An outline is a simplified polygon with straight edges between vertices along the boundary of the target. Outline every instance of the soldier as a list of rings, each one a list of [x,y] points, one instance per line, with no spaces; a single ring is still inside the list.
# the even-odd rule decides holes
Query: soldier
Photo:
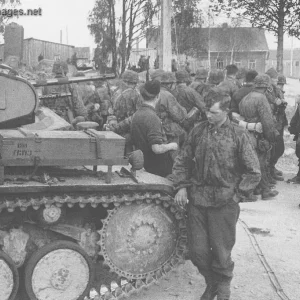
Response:
[[[239,113],[239,104],[243,98],[247,95],[253,90],[254,86],[254,81],[255,77],[259,74],[254,70],[250,70],[246,72],[245,81],[247,82],[244,82],[243,86],[237,91],[233,94],[233,96],[231,104],[231,111],[234,112]]]
[[[289,180],[288,181],[288,182],[300,184],[300,137],[299,139],[300,133],[300,107],[299,103],[300,103],[299,99],[300,97],[298,95],[297,104],[297,108],[294,115],[291,120],[290,125],[288,129],[290,133],[294,135],[294,139],[293,139],[296,143],[296,155],[298,159],[298,171],[296,176]]]
[[[160,91],[160,85],[159,81],[155,80],[146,82],[141,88],[141,95],[143,96],[144,102],[133,116],[132,119],[131,134],[133,143],[135,147],[143,152],[144,156],[144,167],[146,171],[164,177],[171,174],[173,162],[171,157],[169,151],[176,151],[178,147],[178,143],[167,143],[162,127],[161,121],[157,115],[155,108],[157,104]]]
[[[279,158],[283,155],[284,151],[284,140],[283,135],[284,131],[284,127],[288,124],[285,112],[285,109],[287,104],[284,99],[284,95],[281,89],[277,86],[278,78],[278,73],[274,68],[270,68],[266,73],[270,76],[271,80],[271,84],[267,91],[266,95],[269,102],[271,106],[275,122],[276,129],[277,129],[280,135],[277,139],[275,144],[273,146],[270,156],[270,174],[272,178],[276,180],[283,181],[282,172],[278,170],[275,166]]]
[[[219,84],[219,87],[223,89],[224,91],[225,92],[230,95],[232,101],[233,95],[239,88],[239,86],[236,79],[236,76],[238,72],[238,68],[234,64],[232,65],[227,65],[226,68],[226,77],[224,81]]]
[[[81,96],[77,84],[61,84],[63,85],[45,86],[43,90],[43,95],[54,94],[58,95],[61,94],[67,94],[71,92],[72,96],[59,97],[54,99],[47,100],[43,102],[43,105],[48,107],[60,116],[73,125],[81,121],[85,121],[87,117],[87,111],[85,107]],[[62,68],[57,68],[53,70],[56,72],[56,78],[60,78],[64,77],[64,73]]]
[[[130,70],[126,70],[123,74],[122,77],[124,84],[120,93],[117,97],[115,101],[114,108],[114,115],[116,116],[118,123],[126,119],[134,114],[142,103],[143,102],[142,98],[140,94],[136,88],[138,81],[138,73]],[[133,151],[131,139],[130,132],[128,132],[122,135],[126,138],[126,144],[125,155]]]
[[[224,74],[222,70],[218,70],[214,69],[216,70],[211,70],[209,73],[208,80],[208,84],[212,85],[210,86],[213,87],[214,87],[220,84],[224,79]]]
[[[204,68],[200,68],[202,69],[197,70],[195,76],[195,80],[191,83],[190,87],[194,89],[202,96],[203,96],[202,93],[206,86],[206,82],[208,75],[208,71]]]
[[[165,72],[161,69],[157,69],[155,70],[150,74],[151,80],[156,80],[160,81],[160,79],[161,75]]]
[[[186,109],[179,104],[176,99],[171,92],[172,91],[172,87],[176,82],[176,78],[172,72],[165,72],[160,76],[161,86],[159,99],[156,106],[156,110],[158,115],[162,122],[162,126],[167,138],[167,142],[176,142],[179,146],[182,145],[185,139],[186,133],[182,126],[183,126],[183,123],[187,117]],[[174,160],[176,156],[176,152],[172,152],[172,157]]]
[[[200,121],[203,117],[204,111],[205,106],[202,97],[192,88],[186,85],[189,79],[189,75],[186,71],[183,70],[176,72],[177,87],[176,88],[176,97],[179,104],[184,107],[189,115],[188,122],[185,123],[185,129],[188,131],[193,127],[200,117]]]
[[[245,130],[232,124],[227,115],[230,103],[230,96],[219,90],[212,89],[205,98],[208,120],[197,125],[192,129],[180,153],[176,158],[172,173],[176,190],[178,191],[175,197],[175,202],[182,207],[188,202],[187,213],[189,253],[194,264],[205,279],[207,286],[200,300],[212,300],[217,296],[217,300],[230,300],[230,285],[233,275],[234,263],[231,258],[231,254],[236,238],[236,224],[240,211],[238,202],[244,197],[248,197],[259,182],[260,178],[259,162],[254,149],[251,144],[249,136]],[[190,166],[194,160],[195,166],[191,177]]]
[[[136,88],[139,79],[138,77],[138,73],[130,70],[126,70],[122,75],[122,79],[125,84],[122,88],[122,90],[118,97],[116,98],[114,106],[114,114],[117,118],[118,122],[122,121],[128,117],[134,114],[135,112],[142,103],[142,99],[140,94]]]
[[[270,83],[270,79],[268,75],[257,75],[254,81],[255,85],[253,91],[243,98],[239,105],[240,114],[244,117],[246,122],[251,123],[262,123],[262,134],[253,131],[249,132],[253,145],[257,152],[260,164],[262,177],[259,186],[259,191],[256,192],[261,194],[263,200],[269,200],[279,194],[276,190],[270,191],[267,170],[267,157],[268,153],[271,149],[273,143],[275,143],[278,133],[276,129],[270,106],[266,97],[265,93]]]

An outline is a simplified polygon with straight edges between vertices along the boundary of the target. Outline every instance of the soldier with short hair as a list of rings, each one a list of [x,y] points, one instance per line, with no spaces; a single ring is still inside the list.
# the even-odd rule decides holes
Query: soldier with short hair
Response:
[[[266,74],[255,76],[254,83],[255,85],[253,91],[243,98],[239,105],[239,109],[241,116],[243,116],[246,122],[251,123],[262,123],[262,134],[254,131],[249,132],[254,148],[256,149],[260,164],[262,177],[258,187],[259,189],[258,193],[262,195],[262,200],[270,200],[279,194],[278,192],[270,189],[268,177],[268,159],[267,161],[268,152],[271,151],[272,146],[276,141],[276,139],[279,134],[276,129],[270,105],[265,95],[266,91],[270,84],[270,77]]]
[[[237,84],[240,89],[243,86],[246,79],[246,75],[249,70],[248,70],[244,67],[240,67],[242,68],[239,68],[237,73],[236,76]]]
[[[231,258],[231,254],[236,238],[236,223],[240,214],[239,201],[251,194],[261,178],[258,159],[254,149],[251,144],[249,136],[246,131],[232,123],[228,117],[230,97],[217,88],[211,90],[205,98],[207,119],[194,127],[191,131],[180,153],[176,158],[172,174],[176,190],[175,203],[184,207],[188,201],[187,212],[188,238],[189,252],[192,262],[204,277],[207,286],[200,300],[213,300],[217,296],[217,300],[230,300],[230,285],[233,275],[234,263]]]

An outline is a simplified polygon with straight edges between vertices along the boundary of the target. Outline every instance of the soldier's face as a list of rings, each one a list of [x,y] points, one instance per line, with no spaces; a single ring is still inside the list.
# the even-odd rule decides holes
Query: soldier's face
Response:
[[[227,112],[221,109],[220,106],[220,102],[217,102],[206,111],[206,115],[209,123],[214,124],[212,125],[217,125],[223,122],[227,117]]]

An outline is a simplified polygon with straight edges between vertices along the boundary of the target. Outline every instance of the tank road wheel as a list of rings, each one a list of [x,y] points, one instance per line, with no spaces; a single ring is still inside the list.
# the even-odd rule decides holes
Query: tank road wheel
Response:
[[[0,299],[3,300],[14,300],[18,290],[19,284],[19,278],[18,271],[14,263],[10,257],[5,253],[2,251],[0,251]]]
[[[29,260],[25,268],[25,287],[28,295],[31,300],[56,300],[60,299],[67,300],[81,300],[88,294],[93,277],[94,269],[89,257],[78,245],[72,242],[64,241],[58,241],[49,244],[36,251]]]
[[[150,204],[136,204],[120,206],[109,212],[108,217],[103,222],[103,227],[100,233],[101,237],[100,242],[101,250],[100,254],[103,255],[105,262],[111,269],[119,275],[131,279],[140,279],[145,278],[149,275],[153,275],[159,270],[175,256],[177,246],[179,238],[179,233],[178,222],[169,210],[160,205]]]

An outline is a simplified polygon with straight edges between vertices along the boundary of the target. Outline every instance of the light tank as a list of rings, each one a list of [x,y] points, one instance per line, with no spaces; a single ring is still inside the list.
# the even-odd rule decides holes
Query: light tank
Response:
[[[38,97],[32,84],[16,76],[0,73],[1,94],[0,101],[0,300],[15,300],[19,290],[20,300],[28,299],[33,300],[68,300],[85,299],[94,285],[102,286],[100,299],[118,299],[145,288],[163,277],[184,260],[186,233],[184,212],[173,203],[173,186],[168,180],[148,173],[142,170],[133,170],[124,156],[125,139],[111,132],[102,132],[91,129],[80,131],[61,131],[29,130],[21,127],[34,121],[34,114],[38,105]],[[108,269],[112,279],[97,282],[95,278],[95,267]],[[61,84],[52,80],[50,84]]]

